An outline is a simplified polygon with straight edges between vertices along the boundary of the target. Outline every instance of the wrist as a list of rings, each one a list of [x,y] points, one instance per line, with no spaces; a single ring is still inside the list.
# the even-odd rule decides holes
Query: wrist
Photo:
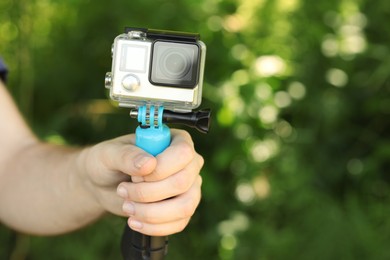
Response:
[[[93,173],[92,174],[93,169],[89,165],[90,147],[85,147],[77,152],[76,165],[76,169],[74,172],[76,176],[75,178],[77,183],[79,184],[89,203],[90,207],[94,209],[97,212],[103,213],[106,211],[103,207],[100,202],[99,195],[96,183],[94,182],[92,177]]]

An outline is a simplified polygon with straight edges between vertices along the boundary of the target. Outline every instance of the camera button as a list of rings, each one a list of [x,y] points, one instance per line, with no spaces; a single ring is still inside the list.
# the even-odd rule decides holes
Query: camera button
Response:
[[[122,86],[126,89],[130,91],[134,91],[140,86],[140,82],[137,76],[133,75],[127,75],[123,78],[122,82]]]
[[[112,87],[112,76],[111,72],[107,72],[105,78],[105,86],[108,90],[109,89]]]

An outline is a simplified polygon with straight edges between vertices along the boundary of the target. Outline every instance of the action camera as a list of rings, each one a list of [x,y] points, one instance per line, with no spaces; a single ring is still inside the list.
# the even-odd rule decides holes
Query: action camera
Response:
[[[112,70],[106,74],[105,84],[110,90],[110,97],[124,107],[138,107],[147,105],[162,106],[168,110],[180,112],[188,112],[198,107],[201,103],[204,68],[206,52],[206,46],[199,38],[199,34],[137,28],[126,28],[125,33],[120,35],[115,38],[112,49]]]

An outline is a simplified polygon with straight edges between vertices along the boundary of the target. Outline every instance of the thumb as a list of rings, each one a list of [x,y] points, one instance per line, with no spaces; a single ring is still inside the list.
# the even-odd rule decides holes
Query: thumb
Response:
[[[128,135],[109,141],[105,142],[107,146],[104,153],[104,160],[107,168],[111,169],[113,171],[118,172],[118,171],[131,176],[144,176],[149,174],[154,171],[157,164],[157,159],[150,154],[139,148],[133,144],[132,135]]]

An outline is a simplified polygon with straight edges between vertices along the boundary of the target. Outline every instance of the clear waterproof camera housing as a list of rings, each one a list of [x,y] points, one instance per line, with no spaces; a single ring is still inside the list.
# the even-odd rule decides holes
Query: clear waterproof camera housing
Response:
[[[199,34],[145,29],[141,28],[126,28],[125,33],[116,37],[113,44],[112,53],[112,70],[106,74],[105,86],[110,89],[110,97],[119,103],[119,106],[126,107],[137,107],[147,105],[163,106],[168,110],[183,112],[188,112],[198,107],[201,103],[203,78],[206,50],[206,46],[199,38]]]

